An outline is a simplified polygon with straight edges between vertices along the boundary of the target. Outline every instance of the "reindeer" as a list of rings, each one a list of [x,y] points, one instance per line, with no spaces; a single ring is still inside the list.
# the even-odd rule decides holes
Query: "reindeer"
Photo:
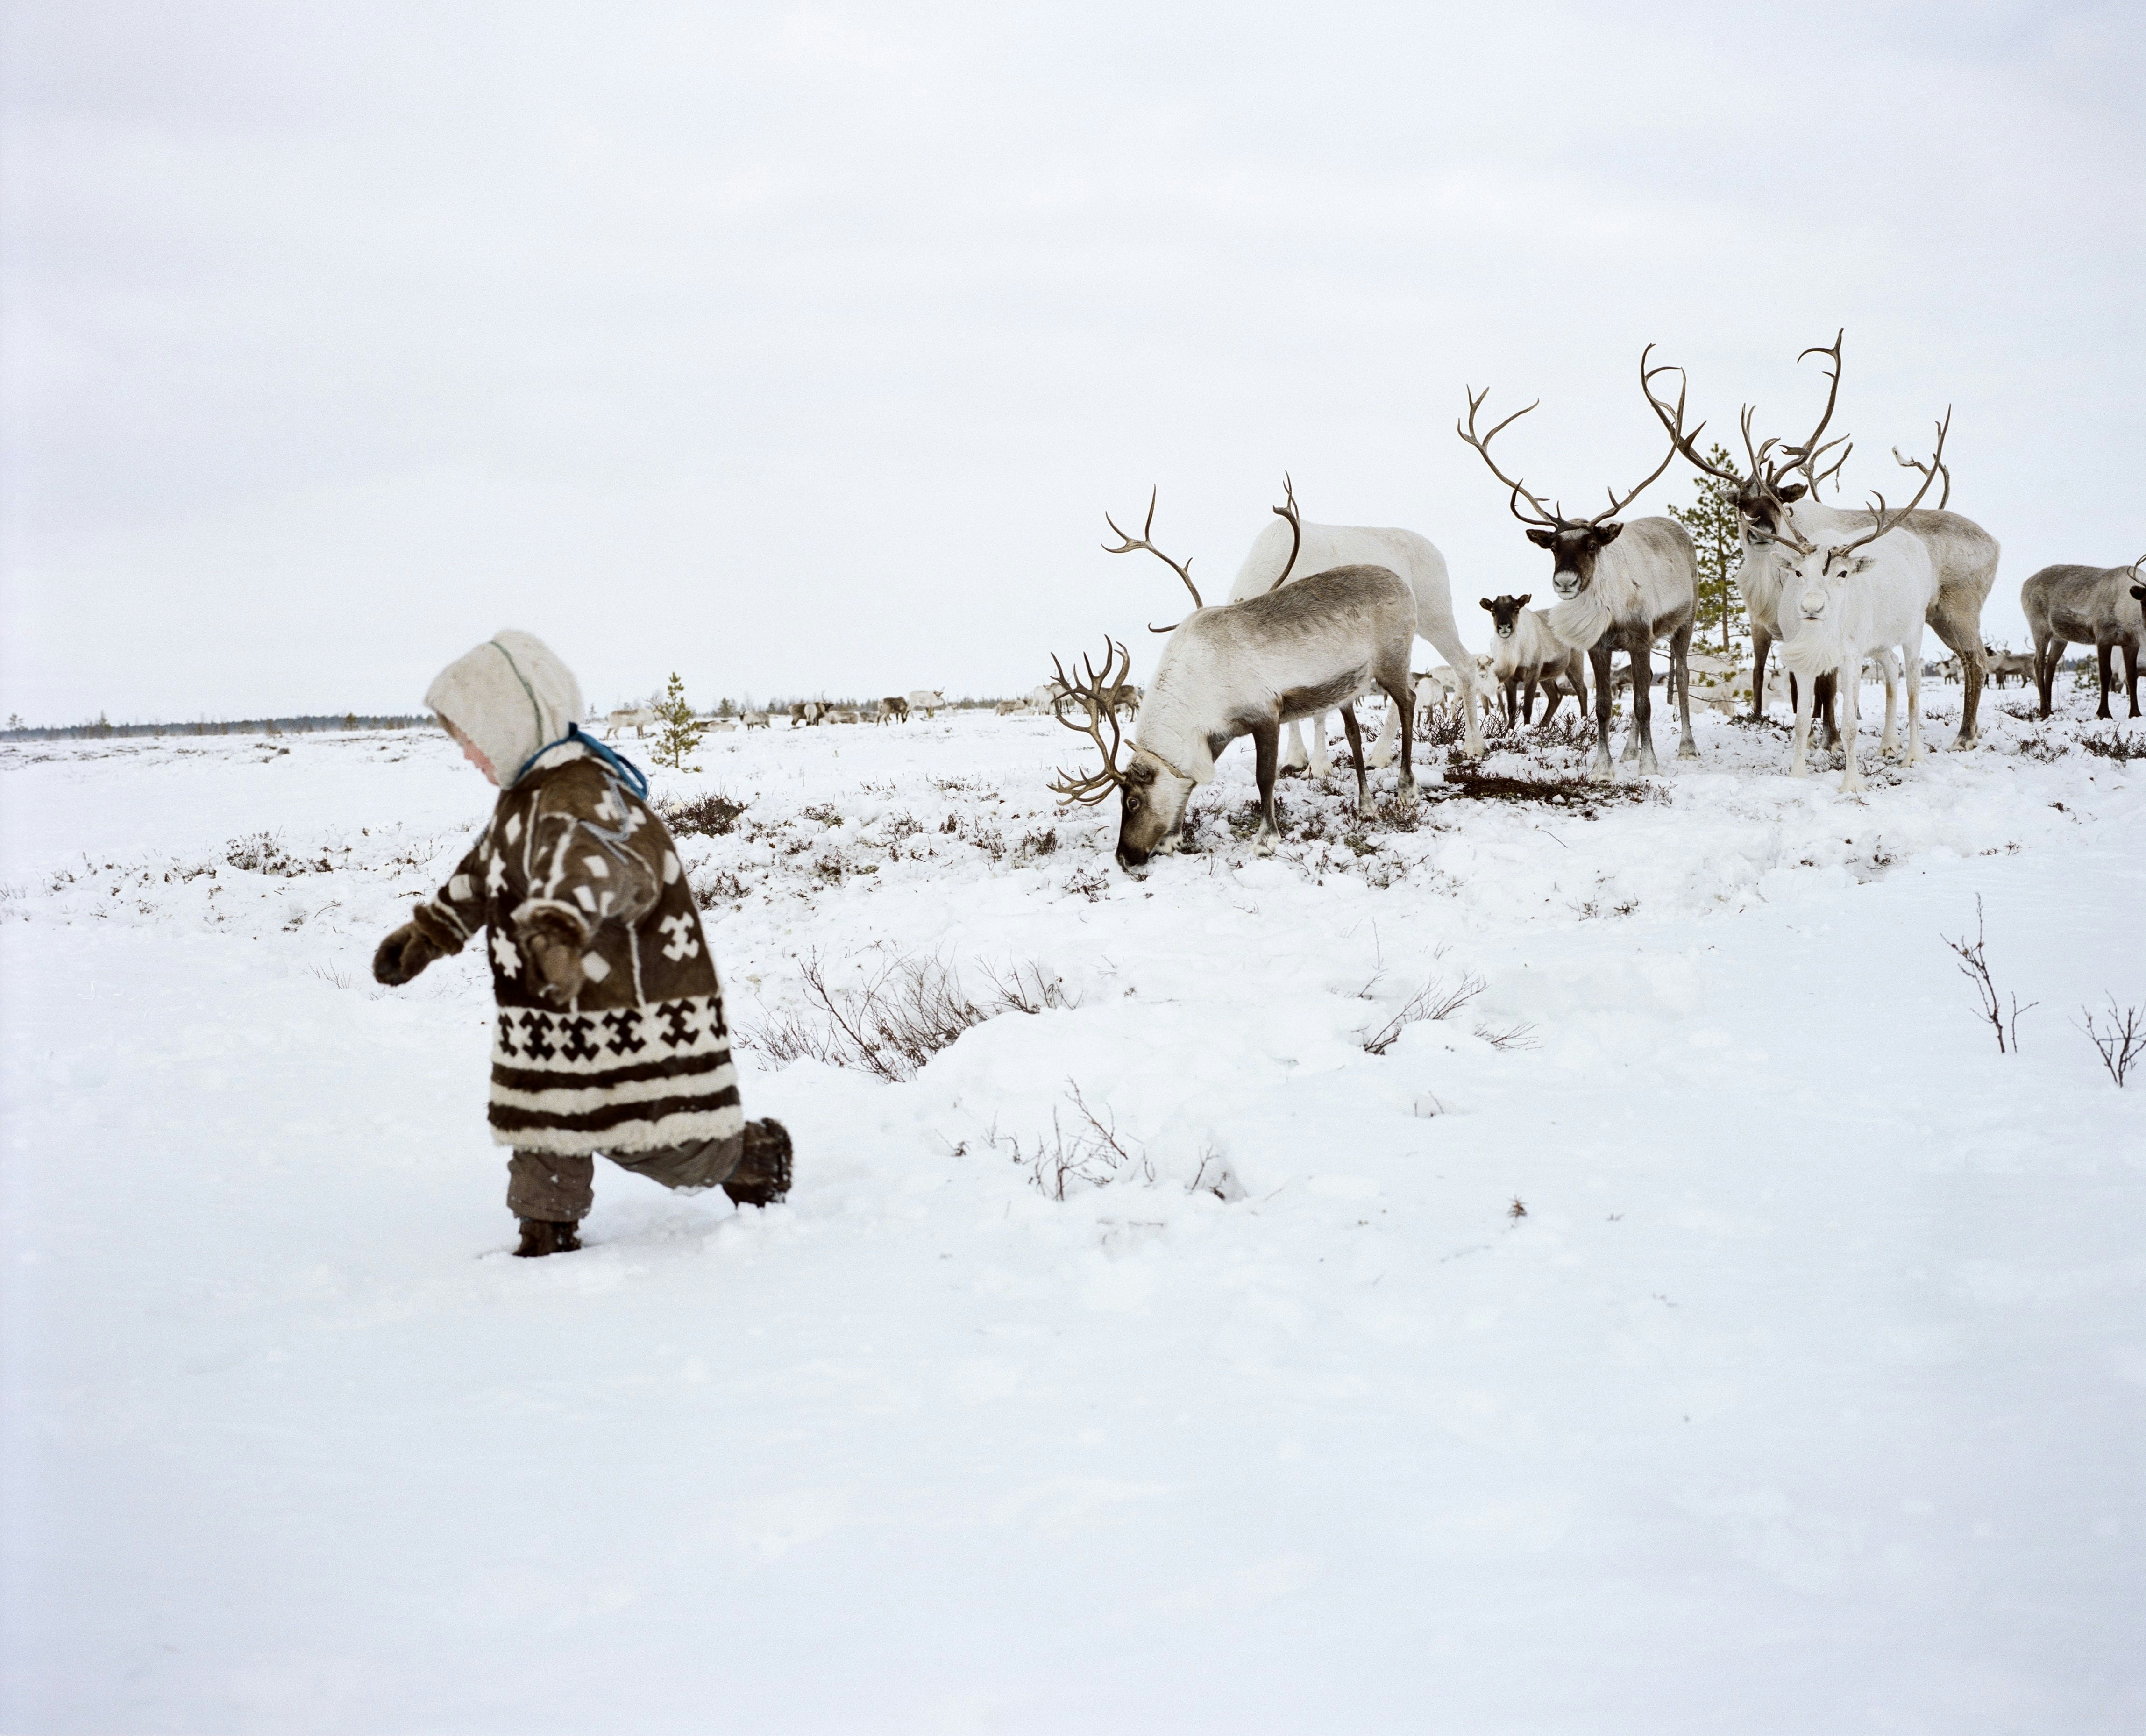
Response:
[[[1797,360],[1815,354],[1831,359],[1829,397],[1819,422],[1802,443],[1787,446],[1771,437],[1754,446],[1752,427],[1756,407],[1744,406],[1740,422],[1750,466],[1749,476],[1704,457],[1682,428],[1684,390],[1673,409],[1654,394],[1652,378],[1681,368],[1647,367],[1652,345],[1643,354],[1639,370],[1643,392],[1684,457],[1702,472],[1734,488],[1744,528],[1744,558],[1737,576],[1753,628],[1755,694],[1764,694],[1767,650],[1774,639],[1781,586],[1766,550],[1792,522],[1797,538],[1822,544],[1859,533],[1871,524],[1869,513],[1819,506],[1819,484],[1839,475],[1854,446],[1846,436],[1824,439],[1835,408],[1842,367],[1843,329],[1831,347],[1810,347]],[[1954,748],[1965,750],[1979,739],[1978,715],[1985,669],[1980,614],[1994,579],[2001,550],[1996,540],[1972,520],[1949,511],[1949,475],[1946,472],[1939,509],[1916,512],[1901,526],[1928,546],[1939,588],[1931,604],[1929,624],[1961,660],[1962,721]],[[1819,461],[1838,446],[1841,451],[1823,470]],[[1895,449],[1894,458],[1904,467],[1917,467]],[[1755,702],[1754,716],[1763,711],[1763,699]]]
[[[1586,710],[1585,657],[1581,651],[1558,641],[1544,612],[1526,608],[1532,593],[1515,596],[1506,594],[1480,600],[1480,606],[1492,615],[1495,634],[1490,673],[1502,691],[1506,723],[1530,724],[1539,685],[1546,685],[1548,697],[1545,723],[1554,716],[1568,687],[1583,717]],[[1525,701],[1516,706],[1516,688],[1525,682]]]
[[[748,711],[743,715],[742,721],[745,730],[748,731],[753,729],[771,729],[771,720],[766,711]]]
[[[1922,758],[1919,709],[1922,637],[1938,587],[1934,561],[1924,539],[1902,530],[1943,468],[1942,456],[1951,412],[1948,410],[1920,489],[1904,510],[1889,510],[1882,495],[1874,496],[1869,528],[1846,540],[1815,543],[1803,537],[1794,522],[1784,523],[1779,538],[1783,588],[1778,618],[1783,661],[1805,684],[1799,696],[1791,776],[1807,776],[1806,753],[1818,676],[1831,669],[1839,683],[1859,681],[1865,655],[1875,654],[1888,690],[1880,752],[1889,757],[1899,753],[1895,729],[1895,649],[1904,654],[1909,732],[1907,758],[1910,764]],[[1865,787],[1856,759],[1857,711],[1853,704],[1844,708],[1843,793]]]
[[[908,719],[910,708],[907,699],[900,696],[889,696],[881,698],[878,703],[877,720],[883,724],[898,721],[906,722]]]
[[[1291,486],[1285,476],[1286,505],[1272,509],[1278,521],[1256,535],[1231,586],[1230,601],[1244,601],[1282,586],[1300,564],[1308,574],[1354,564],[1380,565],[1398,572],[1410,586],[1417,603],[1417,631],[1467,680],[1474,665],[1456,630],[1445,556],[1427,538],[1405,529],[1304,524],[1297,511]],[[1313,776],[1324,778],[1331,769],[1324,714],[1305,720],[1310,744],[1308,754],[1297,723],[1290,722],[1282,767],[1290,771],[1308,768]],[[1389,711],[1370,762],[1375,769],[1390,764],[1396,747],[1399,711]],[[1483,742],[1471,710],[1465,727],[1464,751],[1473,757],[1483,754]]]
[[[610,738],[615,740],[621,728],[631,727],[634,729],[636,739],[643,739],[646,727],[656,721],[654,710],[648,706],[619,707],[607,714],[606,720],[606,731]]]
[[[2110,719],[2114,652],[2121,648],[2126,664],[2125,685],[2131,718],[2139,717],[2139,686],[2142,652],[2146,652],[2146,611],[2131,605],[2146,598],[2146,554],[2129,565],[2104,569],[2065,565],[2049,566],[2035,573],[2022,586],[2021,600],[2034,643],[2033,673],[2039,695],[2039,716],[2051,716],[2053,682],[2059,663],[2069,642],[2094,643],[2097,651],[2100,693],[2097,719]]]
[[[906,706],[910,712],[922,711],[928,718],[935,716],[936,709],[947,707],[948,702],[942,692],[934,690],[913,690],[906,696]]]
[[[1113,696],[1130,676],[1130,656],[1120,644],[1099,672],[1084,658],[1088,681],[1076,685],[1053,658],[1058,681],[1086,712],[1085,725],[1057,713],[1061,724],[1090,736],[1105,756],[1101,772],[1084,777],[1065,772],[1051,787],[1066,801],[1092,804],[1123,792],[1117,861],[1130,870],[1180,846],[1191,792],[1214,778],[1215,756],[1236,736],[1252,736],[1262,817],[1254,850],[1270,855],[1280,832],[1274,798],[1282,724],[1340,708],[1356,769],[1360,811],[1371,810],[1360,732],[1350,701],[1375,685],[1402,711],[1400,791],[1413,797],[1413,717],[1407,667],[1416,623],[1415,593],[1398,574],[1381,566],[1345,566],[1239,602],[1205,606],[1188,571],[1151,543],[1154,497],[1141,539],[1131,539],[1105,516],[1121,543],[1112,554],[1145,549],[1172,567],[1192,596],[1195,610],[1178,622],[1140,706],[1127,766],[1117,764],[1120,731]]]
[[[1499,481],[1510,490],[1509,506],[1532,542],[1554,554],[1553,586],[1559,600],[1544,618],[1559,643],[1588,654],[1595,675],[1599,743],[1589,776],[1601,782],[1614,777],[1610,750],[1613,654],[1621,649],[1627,656],[1633,692],[1633,720],[1624,756],[1644,776],[1659,772],[1651,737],[1651,658],[1654,641],[1668,636],[1671,664],[1665,691],[1674,691],[1682,716],[1678,758],[1698,757],[1690,723],[1688,656],[1696,607],[1696,565],[1693,546],[1684,527],[1670,518],[1649,517],[1621,523],[1618,515],[1665,471],[1678,452],[1674,442],[1656,470],[1621,497],[1610,490],[1609,508],[1589,519],[1570,518],[1545,505],[1519,481],[1505,476],[1488,450],[1498,433],[1536,407],[1530,403],[1479,436],[1475,418],[1489,392],[1469,392],[1465,427],[1456,422],[1456,433],[1475,449]]]

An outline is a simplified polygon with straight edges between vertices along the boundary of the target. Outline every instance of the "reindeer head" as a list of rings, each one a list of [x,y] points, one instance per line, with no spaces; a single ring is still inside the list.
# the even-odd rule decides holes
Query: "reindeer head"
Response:
[[[1805,541],[1786,519],[1776,536],[1784,582],[1781,625],[1793,636],[1796,617],[1814,626],[1838,614],[1837,604],[1850,582],[1877,566],[1880,556],[1863,551],[1897,527],[1918,506],[1943,466],[1942,454],[1949,424],[1950,408],[1938,426],[1935,451],[1929,463],[1901,457],[1901,464],[1923,472],[1924,479],[1915,496],[1903,508],[1890,509],[1882,495],[1873,496],[1873,525],[1861,535],[1848,541],[1820,546]]]
[[[1585,593],[1592,583],[1599,556],[1623,531],[1617,516],[1667,469],[1679,449],[1674,441],[1654,471],[1621,497],[1610,490],[1609,507],[1590,518],[1575,518],[1563,515],[1560,503],[1555,508],[1546,506],[1520,481],[1506,476],[1490,456],[1489,446],[1498,433],[1536,407],[1534,403],[1514,413],[1482,435],[1476,432],[1476,417],[1489,392],[1480,394],[1467,390],[1469,407],[1465,426],[1456,422],[1456,432],[1478,451],[1497,479],[1510,489],[1509,506],[1525,527],[1530,541],[1554,554],[1553,586],[1560,601],[1570,601]],[[1523,499],[1530,511],[1522,511]]]
[[[1130,655],[1121,644],[1107,641],[1105,668],[1098,672],[1089,658],[1082,658],[1083,680],[1070,675],[1055,656],[1053,661],[1059,696],[1052,703],[1053,714],[1062,726],[1090,736],[1104,756],[1100,771],[1085,776],[1065,771],[1048,786],[1064,801],[1088,806],[1099,803],[1117,791],[1121,802],[1120,832],[1115,856],[1128,870],[1145,865],[1152,856],[1175,851],[1187,801],[1195,785],[1150,751],[1133,744],[1128,764],[1120,765],[1120,735],[1115,702],[1130,671]],[[1080,716],[1069,718],[1066,711],[1077,706]]]
[[[1496,635],[1502,639],[1510,639],[1514,634],[1520,615],[1531,601],[1531,592],[1516,596],[1501,593],[1496,599],[1485,598],[1479,600],[1480,606],[1493,616]]]

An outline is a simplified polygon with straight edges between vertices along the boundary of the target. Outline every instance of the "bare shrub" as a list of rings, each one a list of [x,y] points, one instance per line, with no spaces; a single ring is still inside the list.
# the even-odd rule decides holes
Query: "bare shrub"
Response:
[[[2090,754],[2121,763],[2128,763],[2135,760],[2146,760],[2146,735],[2122,732],[2109,736],[2083,736],[2079,739],[2078,746]]]
[[[1020,851],[1023,857],[1039,857],[1054,853],[1059,848],[1060,841],[1055,826],[1025,834],[1021,842]]]
[[[965,1031],[1005,1012],[1031,1013],[1074,1005],[1061,979],[1034,963],[984,969],[993,990],[981,1001],[970,997],[952,966],[939,958],[901,958],[888,962],[856,990],[831,988],[820,956],[815,952],[802,965],[803,983],[818,1013],[785,1014],[738,1035],[740,1042],[760,1050],[779,1065],[805,1057],[836,1066],[863,1068],[891,1082],[904,1082]]]
[[[1435,975],[1430,979],[1383,1025],[1358,1032],[1365,1052],[1375,1055],[1386,1055],[1409,1024],[1438,1021],[1450,1018],[1482,993],[1487,985],[1474,972],[1467,972],[1455,983]],[[1377,980],[1375,976],[1359,993],[1366,1000]]]
[[[1530,1021],[1520,1021],[1508,1026],[1500,1027],[1480,1022],[1475,1025],[1475,1034],[1495,1050],[1503,1053],[1540,1048],[1540,1043],[1534,1035],[1535,1027]]]
[[[333,871],[334,865],[324,856],[314,861],[293,856],[287,851],[276,835],[267,831],[231,840],[226,847],[226,862],[239,869],[284,877]]]
[[[1976,992],[1981,1016],[1991,1022],[2001,1053],[2018,1053],[2017,1020],[2021,1015],[2039,1005],[2036,1001],[2021,1008],[2014,994],[2009,997],[2009,1013],[1995,987],[1986,958],[1981,897],[1976,895],[1978,925],[1976,939],[1970,945],[1964,938],[1940,937],[1959,960],[1957,968],[1969,981]]]
[[[1068,893],[1080,896],[1091,902],[1100,901],[1111,884],[1108,873],[1099,866],[1084,866],[1075,869],[1065,883],[1064,889]]]
[[[717,791],[690,797],[667,796],[653,804],[656,811],[673,836],[725,836],[733,831],[746,806]]]
[[[2124,1087],[2129,1072],[2134,1065],[2146,1059],[2146,1005],[2121,1006],[2110,996],[2107,999],[2106,1015],[2110,1027],[2104,1032],[2099,1026],[2095,1012],[2082,1006],[2083,1029],[2094,1044],[2117,1087]]]

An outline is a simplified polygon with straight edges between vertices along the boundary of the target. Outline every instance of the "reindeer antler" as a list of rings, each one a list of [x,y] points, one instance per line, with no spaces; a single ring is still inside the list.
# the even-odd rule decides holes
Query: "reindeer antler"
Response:
[[[1903,458],[1902,465],[1924,472],[1923,484],[1908,506],[1891,512],[1881,494],[1874,494],[1874,523],[1871,531],[1834,551],[1836,555],[1844,554],[1872,542],[1895,528],[1917,508],[1939,473],[1944,471],[1941,455],[1949,431],[1951,407],[1948,407],[1944,417],[1937,426],[1937,442],[1929,465]]]
[[[1280,576],[1269,586],[1270,591],[1278,589],[1289,578],[1301,546],[1302,527],[1290,476],[1285,472],[1285,504],[1271,509],[1275,515],[1286,520],[1291,526],[1293,536],[1291,554]]]
[[[1922,471],[1928,476],[1929,468],[1920,461],[1901,454],[1897,446],[1892,451],[1897,462],[1903,466]],[[1949,497],[1949,468],[1938,466],[1944,476],[1944,486],[1938,511],[1944,510]]]
[[[1090,736],[1103,754],[1104,764],[1101,772],[1085,776],[1065,771],[1047,786],[1064,801],[1090,806],[1102,801],[1125,778],[1116,761],[1121,736],[1110,695],[1122,684],[1130,672],[1130,656],[1123,644],[1107,639],[1105,670],[1099,673],[1087,656],[1081,658],[1087,678],[1085,685],[1069,677],[1056,653],[1051,660],[1063,696],[1053,705],[1053,715],[1064,727]],[[1085,724],[1066,719],[1062,708],[1067,699],[1081,700],[1089,719]],[[1106,723],[1110,738],[1105,742],[1103,731]]]
[[[1192,597],[1196,608],[1205,606],[1199,592],[1190,576],[1190,559],[1180,565],[1156,547],[1150,540],[1159,491],[1159,487],[1151,490],[1150,503],[1141,538],[1133,539],[1115,524],[1114,520],[1106,513],[1106,524],[1120,538],[1120,546],[1114,549],[1105,544],[1105,552],[1119,555],[1145,550],[1155,555],[1171,568],[1183,581]]]
[[[1480,395],[1464,385],[1469,407],[1465,427],[1456,420],[1456,434],[1476,450],[1498,481],[1512,490],[1508,503],[1515,516],[1521,521],[1553,528],[1564,522],[1560,514],[1546,508],[1523,482],[1506,476],[1490,456],[1488,446],[1501,431],[1539,406],[1540,399],[1502,420],[1485,435],[1478,436],[1475,427],[1477,414],[1488,396],[1489,387]],[[1532,520],[1520,511],[1519,503],[1524,496],[1538,516]]]
[[[1649,369],[1647,363],[1653,347],[1649,342],[1640,357],[1640,380],[1644,395],[1673,441],[1673,447],[1697,468],[1718,481],[1739,486],[1744,479],[1731,468],[1724,468],[1700,454],[1696,445],[1697,435],[1704,429],[1704,423],[1687,435],[1683,427],[1688,380],[1682,367],[1666,363]],[[1679,377],[1679,397],[1673,409],[1654,394],[1650,382],[1656,375],[1675,372]],[[1749,451],[1750,408],[1744,410],[1744,435]]]
[[[1781,476],[1801,468],[1808,476],[1819,456],[1842,441],[1819,444],[1836,407],[1842,366],[1844,327],[1837,330],[1835,343],[1830,347],[1812,346],[1798,354],[1798,363],[1812,353],[1831,358],[1829,397],[1819,422],[1809,436],[1800,444],[1783,444],[1783,454],[1794,461],[1769,476],[1769,481],[1778,482]]]

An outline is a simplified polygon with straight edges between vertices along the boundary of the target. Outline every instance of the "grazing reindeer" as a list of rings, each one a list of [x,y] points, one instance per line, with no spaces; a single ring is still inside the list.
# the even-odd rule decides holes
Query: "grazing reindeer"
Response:
[[[1548,684],[1547,724],[1569,686],[1584,717],[1587,698],[1584,652],[1558,641],[1544,612],[1526,608],[1532,593],[1480,599],[1480,606],[1492,615],[1495,631],[1490,673],[1502,691],[1506,723],[1530,723],[1538,685]],[[1516,707],[1516,688],[1525,682],[1525,701]]]
[[[878,721],[882,723],[908,721],[909,706],[906,698],[898,696],[887,696],[878,701]]]
[[[2066,565],[2049,566],[2036,573],[2022,585],[2021,602],[2034,640],[2034,676],[2039,690],[2040,717],[2051,716],[2053,679],[2069,643],[2092,643],[2097,650],[2100,694],[2097,718],[2109,719],[2114,652],[2121,648],[2126,664],[2125,684],[2131,718],[2142,716],[2138,696],[2141,656],[2146,651],[2146,610],[2133,606],[2146,597],[2140,581],[2146,571],[2146,555],[2129,565],[2104,569]]]
[[[1272,509],[1280,522],[1269,525],[1256,536],[1231,586],[1231,601],[1245,601],[1281,586],[1300,566],[1306,575],[1360,563],[1382,566],[1398,572],[1409,585],[1417,601],[1417,630],[1466,680],[1473,665],[1455,626],[1445,558],[1427,538],[1405,529],[1302,524],[1286,477],[1287,505]],[[1295,722],[1290,723],[1283,769],[1308,768],[1315,777],[1325,777],[1330,769],[1325,718],[1323,715],[1305,720],[1309,753]],[[1375,769],[1391,763],[1398,740],[1398,710],[1390,710],[1370,760]],[[1472,757],[1482,755],[1484,745],[1471,709],[1465,726],[1463,751]]]
[[[1678,452],[1674,442],[1654,471],[1620,498],[1612,490],[1609,508],[1589,519],[1570,518],[1545,505],[1519,481],[1505,476],[1489,453],[1489,444],[1502,430],[1536,407],[1531,403],[1479,436],[1475,422],[1489,390],[1479,395],[1469,390],[1466,425],[1455,432],[1477,451],[1498,481],[1510,489],[1509,506],[1534,543],[1554,554],[1553,586],[1559,600],[1544,618],[1558,642],[1588,654],[1595,676],[1598,746],[1589,776],[1605,782],[1614,777],[1610,750],[1613,653],[1622,649],[1628,657],[1633,694],[1633,718],[1624,756],[1644,776],[1659,772],[1651,737],[1651,662],[1654,641],[1668,636],[1671,662],[1665,691],[1673,690],[1682,714],[1679,758],[1698,757],[1690,723],[1688,656],[1695,608],[1697,567],[1692,543],[1683,526],[1668,517],[1648,517],[1620,523],[1617,515],[1665,471]]]
[[[1819,483],[1838,475],[1853,447],[1845,436],[1824,440],[1837,402],[1844,332],[1837,332],[1834,346],[1806,348],[1797,360],[1817,354],[1831,360],[1828,401],[1817,424],[1801,444],[1784,446],[1772,437],[1754,446],[1751,425],[1755,407],[1744,406],[1741,422],[1751,470],[1748,476],[1706,459],[1682,429],[1684,392],[1673,408],[1654,394],[1654,376],[1680,369],[1647,367],[1651,345],[1641,357],[1642,390],[1684,457],[1704,473],[1733,487],[1744,527],[1744,561],[1738,576],[1752,626],[1754,651],[1754,694],[1763,694],[1767,646],[1772,642],[1781,586],[1766,549],[1791,527],[1799,540],[1822,543],[1858,535],[1870,526],[1870,513],[1821,506],[1816,498]],[[1920,539],[1929,551],[1939,586],[1928,623],[1961,660],[1962,721],[1954,747],[1969,748],[1979,737],[1978,716],[1985,666],[1980,614],[1995,577],[2001,548],[1995,539],[1972,520],[1945,510],[1949,495],[1949,471],[1938,509],[1916,511],[1901,527]],[[1835,447],[1842,448],[1830,466],[1821,470],[1819,461]],[[1895,450],[1894,457],[1904,467],[1919,467]]]
[[[1939,475],[1949,419],[1949,410],[1920,490],[1905,509],[1894,511],[1877,495],[1868,528],[1849,539],[1819,544],[1804,540],[1792,524],[1781,535],[1783,588],[1779,615],[1783,661],[1806,683],[1798,701],[1792,775],[1803,777],[1817,676],[1831,669],[1840,684],[1859,681],[1865,655],[1876,655],[1888,689],[1880,752],[1896,755],[1894,651],[1904,653],[1909,732],[1906,759],[1911,763],[1921,758],[1919,706],[1922,637],[1938,585],[1934,563],[1924,540],[1901,529]],[[1857,708],[1844,706],[1843,793],[1865,786],[1856,761]]]
[[[1086,778],[1066,775],[1051,787],[1066,800],[1093,803],[1120,789],[1123,804],[1116,860],[1129,870],[1178,848],[1191,791],[1212,780],[1216,755],[1238,736],[1252,736],[1262,817],[1254,850],[1269,855],[1280,833],[1274,799],[1282,724],[1340,708],[1357,771],[1360,811],[1371,808],[1360,732],[1350,701],[1375,685],[1402,710],[1400,791],[1412,797],[1413,708],[1410,702],[1409,660],[1416,625],[1415,596],[1399,575],[1381,566],[1345,566],[1241,601],[1205,606],[1188,571],[1151,543],[1153,501],[1142,539],[1130,539],[1105,516],[1122,545],[1114,554],[1145,548],[1171,566],[1192,595],[1195,609],[1177,624],[1140,706],[1128,766],[1117,766],[1118,725],[1113,696],[1125,683],[1130,661],[1122,647],[1081,686],[1057,667],[1058,681],[1088,713],[1085,726],[1059,715],[1061,723],[1090,735],[1105,756],[1102,772]]]

